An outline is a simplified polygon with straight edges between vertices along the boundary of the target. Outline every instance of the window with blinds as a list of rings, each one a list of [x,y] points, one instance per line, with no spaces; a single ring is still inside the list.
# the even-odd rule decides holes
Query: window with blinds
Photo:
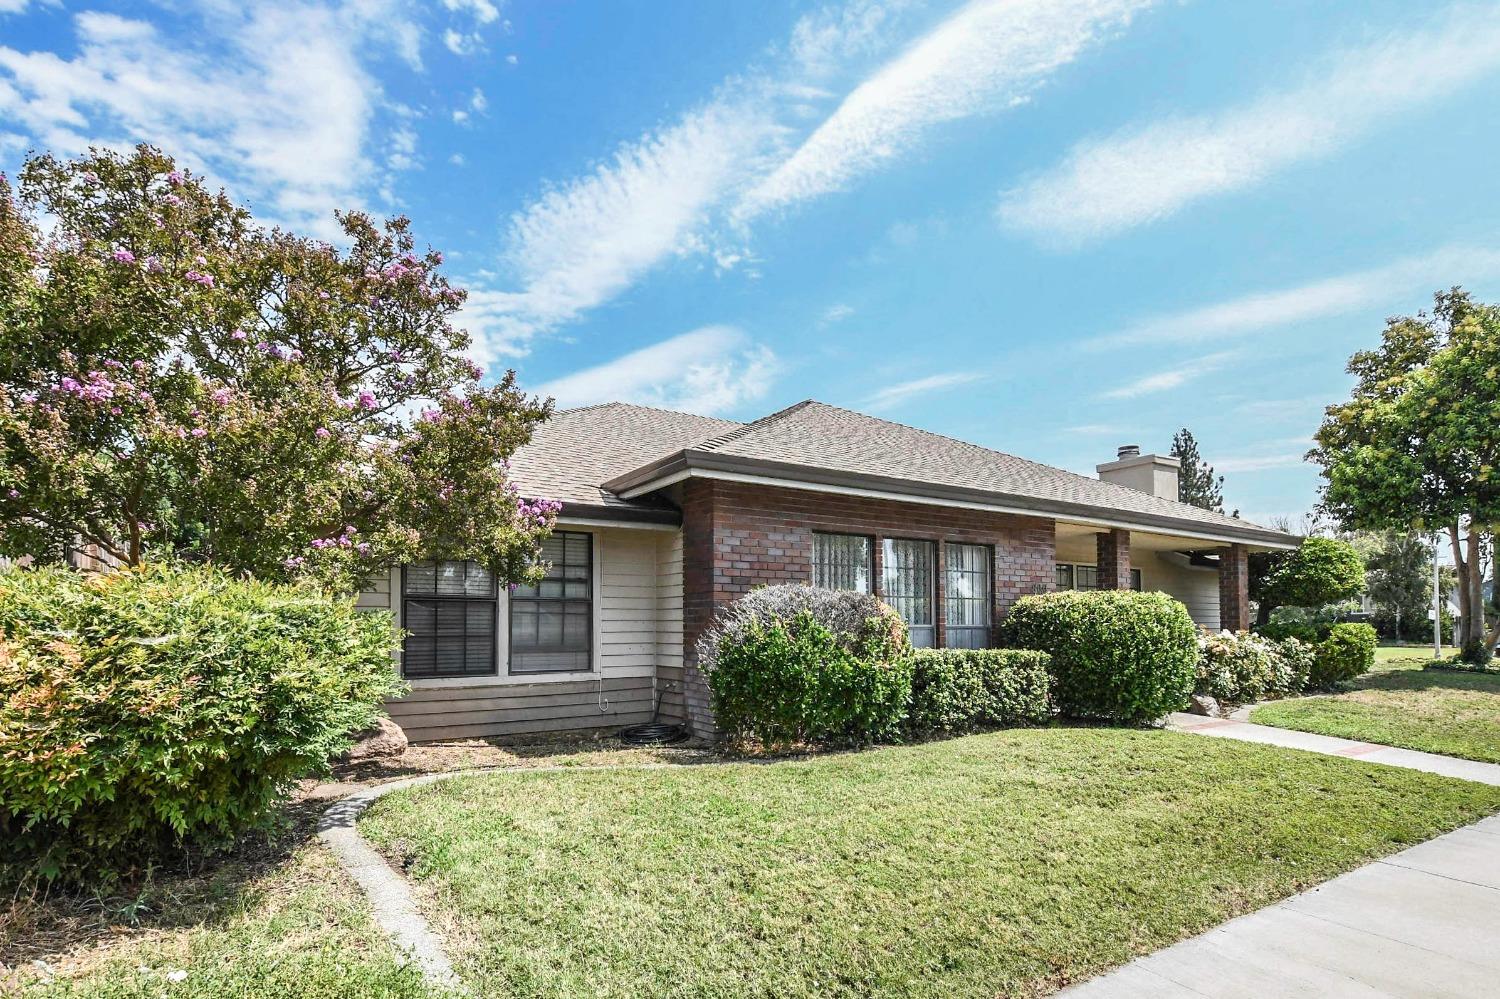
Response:
[[[812,584],[820,588],[871,592],[872,539],[867,536],[813,532]]]
[[[934,571],[935,555],[933,542],[887,538],[883,540],[882,594],[885,601],[899,613],[908,625],[911,643],[915,647],[933,647],[935,643],[934,610]]]
[[[593,572],[592,535],[584,532],[556,531],[542,543],[542,557],[548,564],[545,577],[537,586],[519,586],[512,591],[510,601],[510,641],[509,672],[515,674],[588,671],[592,669]]]
[[[989,646],[990,620],[991,549],[987,546],[967,544],[947,544],[945,552],[945,607],[946,645],[951,648],[979,649]]]
[[[432,561],[410,564],[402,569],[402,628],[408,633],[403,645],[402,668],[404,676],[411,679],[492,676],[496,673],[497,588],[493,576],[473,561]]]

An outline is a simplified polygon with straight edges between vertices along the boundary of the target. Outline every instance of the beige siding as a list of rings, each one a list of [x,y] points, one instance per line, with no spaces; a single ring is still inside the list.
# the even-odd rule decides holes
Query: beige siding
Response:
[[[1196,624],[1216,631],[1220,625],[1218,597],[1218,571],[1208,567],[1190,567],[1183,556],[1172,553],[1143,553],[1137,567],[1141,568],[1143,589],[1167,592],[1184,604]]]
[[[657,539],[657,574],[656,635],[657,688],[663,718],[678,721],[684,720],[683,684],[683,547],[681,530],[659,535]]]
[[[391,715],[413,741],[520,736],[543,733],[615,728],[648,720],[652,712],[658,654],[664,637],[659,612],[664,598],[658,560],[664,550],[670,558],[677,532],[598,528],[591,531],[595,536],[597,595],[595,604],[594,657],[597,672],[565,674],[552,678],[513,681],[506,673],[507,608],[503,593],[500,603],[500,677],[485,682],[421,681],[408,696],[387,705]],[[372,585],[361,594],[361,606],[393,606],[392,585],[398,575],[390,580]],[[677,587],[677,618],[680,623],[680,582]],[[675,662],[680,666],[680,624]],[[675,563],[680,580],[680,542]]]

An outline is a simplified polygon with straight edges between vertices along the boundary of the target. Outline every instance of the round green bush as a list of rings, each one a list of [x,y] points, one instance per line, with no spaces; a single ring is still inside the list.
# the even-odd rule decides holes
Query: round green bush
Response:
[[[1052,656],[1054,702],[1065,716],[1133,723],[1151,722],[1183,706],[1194,689],[1197,658],[1197,630],[1183,604],[1163,593],[1106,590],[1102,591],[1067,591],[1022,597],[1011,610],[1001,630],[1008,646],[1044,650]]]
[[[1216,633],[1203,633],[1198,636],[1198,650],[1196,692],[1214,697],[1218,701],[1234,704],[1250,703],[1259,700],[1277,684],[1280,672],[1284,667],[1279,653],[1272,641],[1250,633],[1221,631]]]
[[[912,652],[912,693],[907,728],[915,736],[969,732],[985,727],[1039,724],[1051,717],[1049,659],[1046,653],[1029,650],[1003,649],[917,649]]]
[[[170,848],[218,845],[268,819],[297,779],[325,767],[330,756],[350,746],[350,734],[375,722],[383,700],[404,690],[390,659],[395,636],[391,619],[307,589],[235,579],[211,569],[155,566],[90,576],[57,567],[0,572],[0,826],[0,865],[8,875],[99,882],[140,869]]]
[[[1373,669],[1378,637],[1374,627],[1363,623],[1341,623],[1332,626],[1327,637],[1316,646],[1314,662],[1308,685],[1313,689],[1330,690]]]
[[[813,743],[866,743],[899,738],[911,693],[910,648],[904,623],[893,610],[871,595],[792,584],[756,589],[724,609],[697,645],[698,659],[710,686],[712,708],[719,728],[732,739],[757,741],[768,746]]]

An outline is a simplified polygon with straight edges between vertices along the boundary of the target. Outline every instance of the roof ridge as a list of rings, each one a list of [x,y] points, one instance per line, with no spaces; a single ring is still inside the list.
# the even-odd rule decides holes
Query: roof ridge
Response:
[[[728,443],[741,437],[753,430],[785,417],[792,413],[815,403],[813,399],[805,399],[792,405],[747,423],[740,424],[733,429],[706,439],[698,444],[692,446],[690,450],[714,451]]]
[[[557,413],[573,413],[615,407],[635,409],[680,416],[687,416],[696,419],[735,424],[739,426],[744,426],[740,422],[728,418],[711,416],[679,410],[668,409],[663,407],[657,407],[619,400],[608,401],[558,410]]]

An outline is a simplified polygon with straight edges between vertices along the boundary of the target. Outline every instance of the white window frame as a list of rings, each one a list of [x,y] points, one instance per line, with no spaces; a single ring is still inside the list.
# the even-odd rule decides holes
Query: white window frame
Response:
[[[593,602],[589,669],[564,672],[510,674],[508,670],[510,645],[509,616],[510,592],[502,582],[496,605],[496,653],[499,666],[497,675],[468,677],[434,678],[414,678],[405,680],[413,690],[449,688],[496,687],[564,682],[596,679],[601,668],[602,606],[604,548],[600,531],[568,524],[566,529],[591,535],[594,575],[592,594]],[[401,567],[394,567],[390,574],[393,597],[393,613],[397,629],[403,628],[404,601],[401,594]],[[403,652],[402,643],[398,642],[393,655],[399,671]]]

